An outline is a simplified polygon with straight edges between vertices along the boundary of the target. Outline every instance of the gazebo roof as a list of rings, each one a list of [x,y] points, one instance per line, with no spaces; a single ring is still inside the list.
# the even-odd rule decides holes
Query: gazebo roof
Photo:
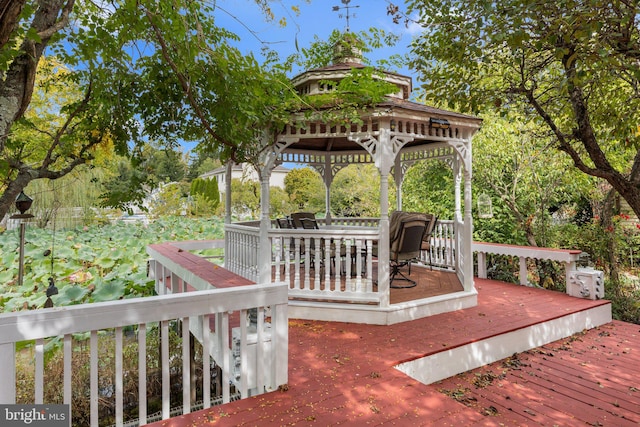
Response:
[[[376,69],[377,76],[394,85],[398,88],[396,92],[388,94],[383,101],[361,113],[360,117],[362,124],[355,123],[339,126],[331,126],[318,119],[309,118],[304,112],[298,113],[299,121],[285,129],[280,138],[287,141],[286,152],[323,154],[328,153],[352,153],[363,152],[361,141],[367,135],[376,137],[384,130],[389,131],[391,136],[403,138],[403,149],[467,138],[479,129],[481,122],[479,118],[430,106],[409,100],[412,88],[412,81],[411,77],[388,71]],[[315,95],[328,93],[332,88],[327,87],[327,81],[338,81],[348,76],[352,70],[367,68],[365,64],[361,63],[356,39],[345,36],[346,42],[336,44],[336,62],[330,65],[308,70],[297,75],[291,79],[292,84],[301,95]]]

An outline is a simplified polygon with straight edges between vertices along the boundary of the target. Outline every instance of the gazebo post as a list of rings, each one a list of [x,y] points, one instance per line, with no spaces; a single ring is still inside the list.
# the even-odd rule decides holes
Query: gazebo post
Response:
[[[383,127],[380,132],[376,151],[374,157],[374,162],[377,166],[380,172],[380,215],[378,253],[378,290],[380,294],[380,307],[388,307],[390,304],[390,294],[389,235],[389,176],[392,166],[395,161],[395,156],[391,148],[391,132],[389,127]]]
[[[473,232],[472,205],[472,170],[471,166],[472,150],[471,136],[465,139],[467,148],[464,166],[464,230],[465,234],[462,239],[463,243],[462,253],[465,261],[463,266],[464,272],[464,281],[463,286],[465,291],[470,291],[474,289],[473,268],[473,254],[472,250]]]
[[[394,180],[396,187],[396,210],[401,211],[403,206],[402,195],[402,185],[404,178],[404,172],[402,168],[401,157],[399,154],[395,159],[394,170],[393,177],[394,175]]]
[[[331,155],[325,155],[325,162],[323,174],[323,178],[325,186],[325,214],[326,224],[329,225],[331,224],[331,205],[330,189],[333,179],[333,173],[331,159]]]
[[[270,169],[264,167],[260,172],[261,193],[260,198],[261,215],[260,222],[259,242],[258,261],[258,283],[271,283],[271,243],[269,239],[269,231],[271,227],[270,212]]]
[[[462,214],[462,199],[461,186],[462,180],[460,155],[456,154],[453,158],[451,168],[452,168],[454,187],[454,213],[453,217],[454,221],[455,234],[464,233],[466,229]],[[464,260],[463,248],[460,247],[460,239],[456,238],[453,243],[455,252],[456,254],[460,254],[463,256],[456,256],[455,263],[455,268],[464,288],[464,278],[467,272],[463,270]]]
[[[230,161],[226,164],[225,177],[225,223],[229,225],[232,221],[231,212],[232,197],[231,192],[232,170],[233,165],[233,161]]]

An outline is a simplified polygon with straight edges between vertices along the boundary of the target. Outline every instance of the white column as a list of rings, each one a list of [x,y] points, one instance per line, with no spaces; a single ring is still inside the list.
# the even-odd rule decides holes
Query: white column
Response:
[[[231,209],[232,199],[231,190],[232,172],[233,162],[229,161],[226,166],[225,177],[225,212],[226,214],[225,219],[225,223],[230,224],[231,222]]]
[[[323,177],[324,182],[325,186],[325,212],[326,224],[329,225],[331,224],[331,211],[330,202],[331,204],[330,189],[333,178],[333,172],[331,162],[331,157],[328,153],[325,157],[325,161]]]
[[[378,251],[378,291],[381,297],[380,302],[380,307],[388,307],[390,303],[390,285],[389,280],[390,276],[389,253],[389,177],[391,168],[395,161],[395,157],[393,152],[390,131],[383,128],[380,133],[379,139],[377,145],[376,155],[374,161],[380,172],[380,217]]]
[[[402,185],[404,177],[404,172],[402,168],[401,159],[399,155],[394,162],[394,175],[393,173],[396,189],[396,210],[401,211],[403,206],[402,199]]]
[[[472,174],[471,165],[472,153],[471,140],[469,136],[467,143],[467,158],[465,162],[464,177],[464,236],[463,240],[464,274],[464,281],[463,286],[466,292],[474,289],[473,272],[473,254],[472,250],[473,238],[472,199]]]
[[[454,208],[453,223],[455,240],[451,243],[454,247],[455,254],[457,254],[455,258],[455,268],[458,276],[463,278],[462,280],[464,283],[465,272],[464,268],[465,260],[463,250],[460,246],[466,234],[466,224],[463,219],[462,214],[462,203],[461,199],[462,195],[461,189],[462,181],[461,164],[462,162],[458,154],[452,158],[452,168],[454,187]]]
[[[271,170],[264,167],[261,172],[261,196],[260,201],[261,209],[260,232],[260,238],[258,260],[258,271],[259,283],[271,283],[271,243],[269,237],[269,231],[271,227],[270,212],[270,187],[269,185]]]

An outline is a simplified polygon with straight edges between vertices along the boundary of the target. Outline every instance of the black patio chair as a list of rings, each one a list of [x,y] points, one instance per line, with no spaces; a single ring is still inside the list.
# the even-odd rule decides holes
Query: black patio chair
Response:
[[[390,280],[390,288],[410,288],[416,286],[416,282],[402,272],[401,268],[409,265],[409,270],[408,275],[410,275],[410,263],[419,258],[423,237],[428,225],[425,215],[421,214],[405,212],[394,212],[390,220],[390,255],[389,253],[391,271]],[[394,283],[396,281],[406,281],[407,285],[402,285]]]

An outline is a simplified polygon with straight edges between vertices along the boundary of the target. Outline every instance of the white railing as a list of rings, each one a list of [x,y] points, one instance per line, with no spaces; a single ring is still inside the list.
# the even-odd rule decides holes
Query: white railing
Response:
[[[379,226],[379,218],[353,217],[346,217],[342,218],[331,218],[330,226],[347,226],[368,227],[375,228]],[[323,225],[329,225],[327,219],[317,219],[318,224]]]
[[[260,247],[259,222],[255,222],[239,224],[227,224],[225,227],[225,268],[235,273],[252,281],[258,282],[259,268],[258,264],[259,256],[258,252]]]
[[[576,271],[576,265],[583,251],[577,250],[556,249],[491,243],[473,242],[473,252],[477,252],[478,274],[478,278],[487,278],[486,254],[493,254],[510,256],[519,258],[519,280],[521,285],[528,285],[528,273],[527,260],[532,259],[547,260],[565,263],[565,275],[568,290],[570,284],[572,272]]]
[[[0,314],[0,382],[0,403],[8,404],[16,402],[16,343],[35,339],[35,393],[32,403],[39,404],[44,403],[44,373],[46,369],[44,350],[47,341],[63,336],[64,373],[60,380],[63,384],[63,403],[72,404],[72,358],[77,349],[72,334],[89,332],[90,378],[88,396],[90,404],[92,426],[99,426],[100,372],[108,359],[113,361],[116,426],[124,424],[123,396],[123,379],[137,374],[123,371],[123,329],[133,327],[137,334],[138,348],[138,378],[139,418],[141,424],[147,424],[147,366],[146,339],[148,328],[157,323],[160,331],[161,347],[159,364],[162,368],[162,419],[169,419],[171,406],[177,403],[170,401],[170,380],[169,327],[175,320],[181,327],[182,345],[182,413],[189,413],[193,404],[191,394],[196,385],[191,384],[190,363],[189,328],[195,325],[202,331],[212,331],[202,334],[203,407],[209,407],[211,401],[210,370],[212,358],[222,371],[222,402],[230,402],[231,384],[238,377],[237,388],[242,397],[248,397],[251,378],[257,382],[256,392],[270,391],[287,382],[288,329],[287,324],[287,286],[281,284],[263,284],[81,305],[4,314]],[[99,354],[99,340],[108,339],[114,341],[115,349],[112,355]],[[230,328],[231,312],[239,313],[239,325],[237,329]],[[249,310],[257,310],[257,325],[250,325],[247,319]],[[268,311],[271,317],[271,331],[263,319]],[[236,350],[240,356],[234,359],[232,341],[237,341]],[[251,334],[254,341],[250,349]],[[251,366],[251,358],[257,363]],[[241,371],[239,377],[234,369]],[[240,340],[233,340],[235,334]],[[239,366],[232,366],[239,360]]]
[[[272,244],[272,255],[275,281],[283,280],[291,283],[289,295],[295,298],[301,298],[368,303],[379,301],[379,295],[373,284],[373,261],[374,247],[378,241],[378,228],[367,229],[362,227],[332,226],[316,230],[294,229],[271,229],[269,234]]]
[[[272,251],[273,276],[275,281],[284,280],[291,283],[290,296],[300,298],[341,300],[368,303],[379,301],[379,295],[374,286],[375,248],[377,244],[379,218],[332,218],[330,226],[325,219],[317,219],[320,230],[300,229],[279,229],[274,222],[269,232]],[[258,281],[259,221],[226,224],[225,230],[226,234],[225,267],[234,273],[253,281]],[[449,220],[438,221],[432,237],[430,252],[422,251],[420,261],[437,267],[455,270],[456,260],[454,222]]]
[[[450,220],[438,220],[431,239],[430,252],[422,251],[420,257],[421,262],[428,265],[430,263],[434,266],[449,269],[455,269],[456,261],[456,256],[454,244],[456,240],[454,221]]]

